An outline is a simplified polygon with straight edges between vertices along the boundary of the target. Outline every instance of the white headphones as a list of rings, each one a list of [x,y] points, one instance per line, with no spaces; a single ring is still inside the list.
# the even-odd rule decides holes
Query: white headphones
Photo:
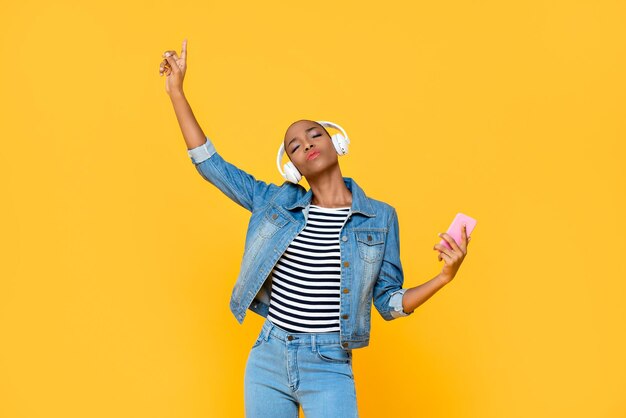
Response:
[[[331,139],[338,155],[342,156],[348,153],[348,145],[350,141],[346,132],[342,127],[334,123],[327,121],[315,121],[326,128],[327,127],[334,128],[341,131],[341,133],[332,134]],[[284,173],[281,169],[280,165],[282,157],[285,153],[284,140],[279,147],[277,158],[277,166],[280,173],[284,179],[293,183],[296,184],[301,180],[302,176],[293,163],[290,161],[284,164]]]

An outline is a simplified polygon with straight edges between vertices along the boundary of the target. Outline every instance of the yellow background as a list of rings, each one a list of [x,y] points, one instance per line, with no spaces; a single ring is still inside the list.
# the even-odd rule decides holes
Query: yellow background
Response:
[[[224,157],[262,180],[283,183],[274,160],[287,125],[300,118],[331,120],[343,126],[351,137],[350,155],[339,158],[343,175],[355,178],[369,196],[385,201],[398,209],[406,288],[418,285],[437,275],[443,265],[432,248],[459,210],[479,220],[467,256],[455,279],[408,317],[386,323],[373,309],[370,347],[353,351],[357,393],[361,417],[401,416],[439,418],[626,417],[625,152],[626,7],[622,1],[533,1],[435,2],[131,2],[25,1],[3,4],[0,181],[2,195],[0,265],[0,414],[1,418],[100,417],[243,417],[243,376],[246,358],[264,319],[249,310],[243,326],[230,314],[228,303],[241,259],[249,213],[202,179],[192,166],[159,70],[162,52],[188,40],[188,69],[184,89],[199,122]]]

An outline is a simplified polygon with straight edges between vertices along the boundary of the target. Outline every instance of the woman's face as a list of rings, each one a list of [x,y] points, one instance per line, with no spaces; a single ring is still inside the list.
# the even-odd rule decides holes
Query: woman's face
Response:
[[[303,176],[309,178],[315,177],[318,173],[322,172],[328,167],[338,163],[337,153],[327,132],[318,123],[308,120],[301,120],[291,124],[285,135],[284,142],[285,151],[291,161]],[[315,154],[317,154],[316,158],[311,159]]]

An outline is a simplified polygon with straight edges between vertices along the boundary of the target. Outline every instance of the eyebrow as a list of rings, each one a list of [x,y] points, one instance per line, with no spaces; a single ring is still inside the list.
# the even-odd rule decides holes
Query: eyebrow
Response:
[[[304,131],[307,132],[313,129],[318,128],[318,126],[313,126],[309,128]],[[295,136],[293,139],[291,139],[287,145],[288,148],[289,146],[293,141],[297,139]]]

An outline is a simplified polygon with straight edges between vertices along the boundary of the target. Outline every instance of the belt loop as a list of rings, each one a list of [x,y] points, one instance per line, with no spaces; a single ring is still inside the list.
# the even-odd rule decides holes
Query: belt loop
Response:
[[[268,320],[266,320],[266,325],[268,326],[263,328],[267,328],[262,332],[264,333],[263,338],[266,342],[268,341],[269,337],[273,324]]]
[[[316,352],[316,337],[315,333],[312,333],[311,336],[311,340],[312,352]]]

